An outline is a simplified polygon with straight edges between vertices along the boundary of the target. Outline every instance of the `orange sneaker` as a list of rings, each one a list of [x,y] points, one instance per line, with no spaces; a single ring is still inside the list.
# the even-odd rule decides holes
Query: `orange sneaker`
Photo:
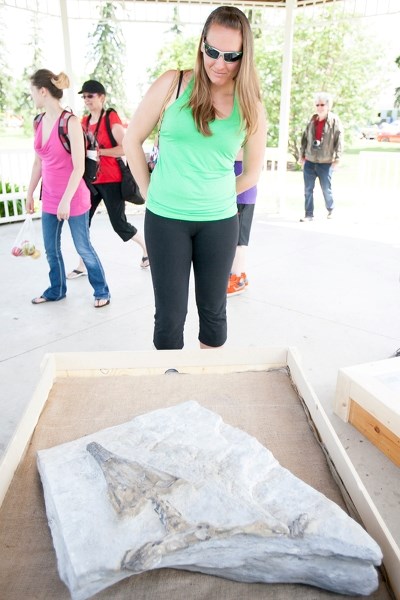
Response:
[[[232,296],[237,295],[245,291],[246,287],[244,280],[242,280],[242,277],[238,277],[237,275],[233,274],[231,274],[229,279],[227,291],[227,295],[228,297]]]

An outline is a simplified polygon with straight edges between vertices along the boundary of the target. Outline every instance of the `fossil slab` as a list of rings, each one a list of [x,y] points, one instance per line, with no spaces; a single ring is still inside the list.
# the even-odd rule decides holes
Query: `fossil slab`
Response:
[[[280,466],[272,454],[253,437],[224,423],[218,415],[200,406],[197,402],[189,401],[175,407],[158,410],[138,417],[129,422],[68,443],[38,452],[38,466],[44,490],[47,515],[57,556],[60,577],[67,585],[74,600],[83,600],[126,577],[149,570],[167,567],[201,572],[243,582],[303,583],[345,594],[369,595],[378,587],[378,579],[375,566],[380,564],[382,556],[379,548],[369,535],[337,505]]]

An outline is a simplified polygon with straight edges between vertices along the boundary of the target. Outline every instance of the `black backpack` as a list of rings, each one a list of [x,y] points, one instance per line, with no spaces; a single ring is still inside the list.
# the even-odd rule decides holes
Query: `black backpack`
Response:
[[[61,114],[60,119],[59,117],[58,132],[59,138],[66,151],[71,154],[69,135],[68,137],[68,124],[69,118],[74,114],[70,111],[64,109]],[[35,116],[33,123],[34,125],[34,131],[36,131],[38,126],[46,112],[42,112]],[[87,147],[87,139],[84,131],[84,136],[85,150]]]

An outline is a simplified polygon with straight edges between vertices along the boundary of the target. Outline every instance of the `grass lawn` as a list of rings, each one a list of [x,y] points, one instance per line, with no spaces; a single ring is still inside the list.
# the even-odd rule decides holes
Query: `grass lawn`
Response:
[[[385,162],[384,157],[400,152],[400,144],[389,142],[377,142],[373,140],[358,140],[354,145],[345,149],[339,165],[333,176],[332,185],[336,207],[342,212],[356,212],[364,209],[373,210],[377,199],[381,208],[389,217],[399,212],[394,202],[400,206],[399,198],[400,182],[400,169],[393,169],[392,161]],[[264,171],[261,177],[257,202],[257,210],[271,213],[284,212],[299,218],[304,215],[304,187],[302,170],[287,170],[286,177],[286,186],[284,200],[279,201],[280,193],[280,186],[275,173],[275,177],[269,172]],[[362,152],[369,153],[378,153],[377,160],[373,159],[372,163],[376,168],[375,176],[381,179],[383,186],[381,191],[371,186],[370,193],[366,193],[361,170],[363,159]],[[315,189],[315,211],[325,216],[325,206],[318,180]]]
[[[33,142],[33,132],[31,136],[25,136],[21,129],[10,129],[4,130],[0,130],[0,147],[3,152],[7,150],[14,149],[28,149],[32,148]]]

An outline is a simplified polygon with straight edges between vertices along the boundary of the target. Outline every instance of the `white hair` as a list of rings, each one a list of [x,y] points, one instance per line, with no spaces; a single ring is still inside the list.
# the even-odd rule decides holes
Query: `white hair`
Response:
[[[332,95],[331,95],[326,92],[318,92],[314,94],[314,100],[316,104],[319,101],[321,101],[328,105],[328,108],[331,109],[333,104],[333,100]]]

